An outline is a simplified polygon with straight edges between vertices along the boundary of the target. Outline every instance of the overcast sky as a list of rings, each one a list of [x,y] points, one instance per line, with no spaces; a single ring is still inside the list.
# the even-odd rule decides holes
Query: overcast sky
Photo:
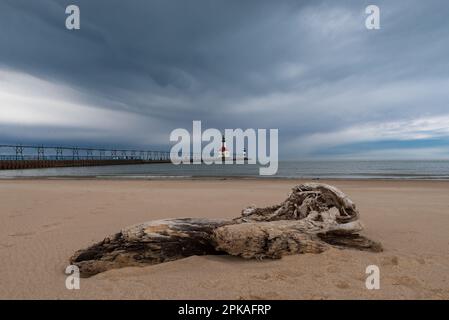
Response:
[[[296,1],[132,0],[69,0],[0,0],[0,143],[40,143],[74,145],[121,146],[169,149],[169,133],[176,128],[191,129],[193,120],[201,120],[204,128],[278,128],[281,159],[329,158],[392,159],[449,158],[449,2],[445,0],[351,1]],[[65,29],[65,7],[76,3],[81,9],[81,30]],[[365,29],[365,6],[377,4],[381,11],[381,30]]]

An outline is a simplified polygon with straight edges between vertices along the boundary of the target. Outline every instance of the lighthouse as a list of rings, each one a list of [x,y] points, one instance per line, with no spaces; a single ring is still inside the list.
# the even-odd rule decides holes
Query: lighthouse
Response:
[[[219,155],[222,159],[223,162],[225,159],[230,157],[230,153],[226,146],[225,136],[223,134],[222,139],[222,145],[219,152]]]

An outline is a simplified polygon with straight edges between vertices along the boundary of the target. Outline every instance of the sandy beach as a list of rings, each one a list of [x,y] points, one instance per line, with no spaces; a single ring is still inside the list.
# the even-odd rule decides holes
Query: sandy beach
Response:
[[[77,250],[102,239],[126,226],[149,220],[174,217],[232,218],[240,214],[241,209],[249,205],[265,206],[278,203],[285,199],[291,187],[305,181],[295,180],[240,180],[236,179],[182,180],[105,180],[23,179],[25,180],[0,180],[0,299],[39,299],[373,299],[449,299],[449,181],[324,181],[341,189],[356,203],[366,228],[363,234],[384,244],[384,253],[374,253],[334,249],[322,253],[288,256],[278,260],[248,260],[227,256],[197,256],[153,266],[116,269],[82,280],[80,290],[66,290],[64,271],[70,256]],[[379,266],[381,274],[381,289],[368,291],[365,286],[365,267],[373,264]]]

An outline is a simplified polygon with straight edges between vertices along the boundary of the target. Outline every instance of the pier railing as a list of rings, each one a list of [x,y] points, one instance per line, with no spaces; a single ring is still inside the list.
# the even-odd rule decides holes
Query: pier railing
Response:
[[[55,146],[31,145],[8,145],[4,144],[0,146],[0,160],[24,160],[22,161],[31,160],[111,160],[131,160],[154,161],[170,161],[170,152],[166,151],[143,150],[135,149],[116,149],[94,148]]]
[[[68,167],[117,165],[130,164],[161,163],[171,163],[170,151],[162,151],[131,149],[113,149],[82,147],[49,146],[39,145],[16,145],[0,144],[0,170],[30,169],[37,168]],[[207,161],[220,160],[220,157],[213,157],[209,156],[205,158],[200,154],[190,154],[184,159],[184,163],[201,163]],[[233,154],[232,160],[248,160],[244,154]]]

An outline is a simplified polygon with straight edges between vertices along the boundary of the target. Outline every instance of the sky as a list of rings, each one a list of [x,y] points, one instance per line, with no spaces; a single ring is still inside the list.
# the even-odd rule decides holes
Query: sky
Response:
[[[133,147],[170,150],[169,133],[178,127],[192,131],[192,120],[202,120],[203,129],[252,128],[279,129],[279,159],[449,159],[449,2],[444,0],[351,1],[337,0],[292,1],[234,0],[135,0],[131,1],[113,0],[1,0],[0,5],[0,143],[51,144],[109,147]],[[81,30],[67,30],[65,8],[71,4],[79,5],[81,16]],[[380,30],[367,30],[365,7],[371,4],[380,7]]]

